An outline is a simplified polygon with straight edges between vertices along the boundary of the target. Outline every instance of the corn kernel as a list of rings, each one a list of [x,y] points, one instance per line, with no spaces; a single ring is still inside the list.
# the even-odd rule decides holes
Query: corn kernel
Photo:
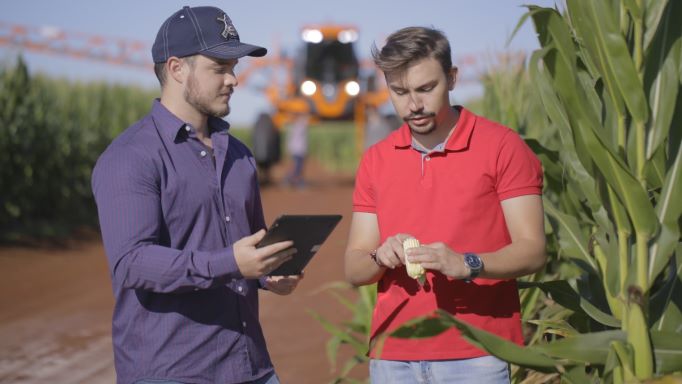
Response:
[[[412,263],[408,261],[406,256],[405,258],[406,269],[409,276],[414,279],[419,279],[424,277],[425,271],[421,264],[416,263]],[[403,248],[405,255],[407,254],[407,250],[412,248],[419,247],[421,243],[417,239],[413,238],[407,238],[403,243]]]

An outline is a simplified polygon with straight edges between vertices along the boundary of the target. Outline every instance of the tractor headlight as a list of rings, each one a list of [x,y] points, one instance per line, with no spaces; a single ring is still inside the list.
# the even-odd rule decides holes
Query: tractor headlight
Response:
[[[307,96],[311,96],[316,93],[317,87],[314,82],[310,80],[305,80],[301,85],[300,89],[303,94]]]
[[[359,84],[355,81],[350,81],[346,83],[345,87],[345,91],[348,95],[352,96],[356,96],[360,93],[360,88]]]
[[[323,39],[323,35],[321,31],[316,29],[304,29],[302,32],[302,39],[306,42],[312,43],[316,44],[322,42]]]
[[[350,43],[356,42],[358,38],[358,34],[355,30],[349,29],[347,30],[343,30],[338,33],[337,38],[340,42],[345,44]]]

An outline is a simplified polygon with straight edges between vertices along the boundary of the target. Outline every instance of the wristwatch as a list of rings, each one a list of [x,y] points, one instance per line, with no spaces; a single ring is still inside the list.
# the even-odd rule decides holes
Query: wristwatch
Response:
[[[470,269],[470,276],[464,280],[468,282],[477,277],[483,269],[484,265],[482,259],[477,255],[473,253],[464,253],[464,262],[466,266]]]

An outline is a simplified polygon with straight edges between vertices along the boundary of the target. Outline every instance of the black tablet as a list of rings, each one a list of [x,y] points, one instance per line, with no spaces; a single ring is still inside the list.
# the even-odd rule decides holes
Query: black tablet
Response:
[[[256,246],[258,248],[278,242],[289,240],[294,242],[293,247],[298,250],[291,259],[267,274],[271,276],[296,275],[300,274],[341,219],[342,215],[282,215],[274,221],[264,237]]]

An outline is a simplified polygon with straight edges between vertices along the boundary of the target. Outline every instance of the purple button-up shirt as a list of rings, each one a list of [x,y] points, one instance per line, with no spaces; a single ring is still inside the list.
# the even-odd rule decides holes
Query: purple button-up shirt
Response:
[[[131,383],[142,378],[165,379],[195,383],[234,383],[255,380],[273,371],[258,318],[258,280],[246,280],[240,273],[233,254],[232,243],[265,227],[254,160],[246,146],[228,134],[229,125],[221,119],[209,118],[215,163],[209,150],[198,140],[194,129],[175,116],[156,99],[150,114],[124,131],[102,154],[93,171],[92,186],[98,208],[101,230],[108,261],[115,299],[112,331],[118,383]]]

